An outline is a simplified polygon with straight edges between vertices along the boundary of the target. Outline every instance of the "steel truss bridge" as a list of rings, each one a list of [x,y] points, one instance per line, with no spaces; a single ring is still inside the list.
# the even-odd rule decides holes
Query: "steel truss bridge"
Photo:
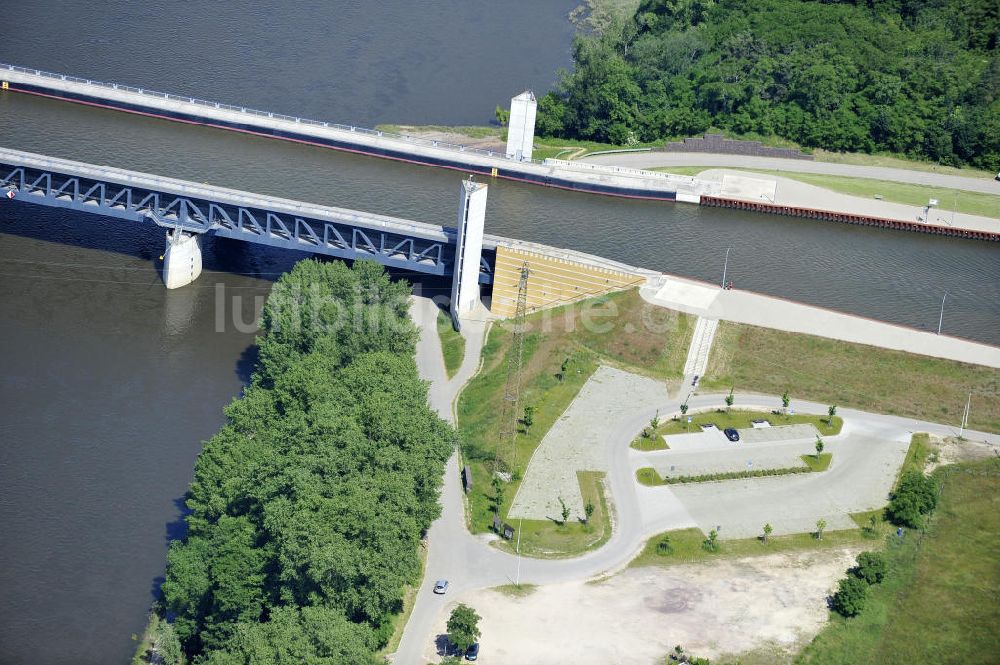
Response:
[[[151,222],[168,229],[209,236],[218,236],[351,260],[370,259],[392,268],[442,276],[452,274],[456,237],[455,229],[352,210],[311,204],[110,167],[85,164],[0,147],[0,193],[7,199],[101,215],[136,222]],[[480,283],[492,283],[492,267],[486,256],[481,257]]]

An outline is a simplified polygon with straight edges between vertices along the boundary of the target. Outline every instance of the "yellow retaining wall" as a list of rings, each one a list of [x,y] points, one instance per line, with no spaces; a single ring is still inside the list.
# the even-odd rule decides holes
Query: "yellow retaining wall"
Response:
[[[622,290],[644,283],[645,279],[635,274],[598,267],[564,259],[551,257],[540,253],[498,246],[495,263],[491,312],[502,317],[510,317],[515,315],[521,266],[526,262],[530,272],[527,287],[527,309],[529,313],[536,310],[569,303],[609,292]]]

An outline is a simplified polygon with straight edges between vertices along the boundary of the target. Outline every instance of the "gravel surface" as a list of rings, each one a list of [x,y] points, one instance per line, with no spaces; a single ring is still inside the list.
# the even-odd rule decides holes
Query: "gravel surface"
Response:
[[[542,519],[559,517],[561,512],[560,496],[575,517],[584,515],[584,506],[576,471],[608,471],[607,445],[617,431],[617,424],[623,417],[652,408],[664,401],[667,395],[666,385],[641,376],[602,365],[590,378],[567,409],[545,436],[530,461],[524,479],[512,504],[509,517],[513,518]]]
[[[547,585],[520,599],[487,589],[462,598],[483,617],[480,662],[489,665],[573,663],[579,665],[657,664],[679,643],[691,654],[710,658],[768,647],[794,653],[818,632],[828,617],[825,599],[859,551],[854,549],[837,549],[832,551],[797,553],[673,566],[632,569],[596,584],[579,581]],[[444,633],[447,611],[439,619],[437,632]]]

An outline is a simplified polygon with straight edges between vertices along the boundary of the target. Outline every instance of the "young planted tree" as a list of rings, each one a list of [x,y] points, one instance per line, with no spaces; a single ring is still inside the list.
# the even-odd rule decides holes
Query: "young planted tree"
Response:
[[[499,516],[505,499],[505,485],[502,479],[498,475],[494,474],[491,480],[492,487],[494,491],[494,495],[493,499],[494,505],[494,513]]]
[[[876,515],[871,515],[869,518],[868,523],[864,528],[867,535],[871,536],[875,536],[878,532],[878,528],[879,520]]]
[[[459,604],[452,612],[447,623],[447,633],[449,642],[458,650],[463,653],[469,649],[479,638],[481,634],[478,624],[481,618],[472,608],[464,604]]]
[[[672,546],[671,541],[669,534],[665,534],[659,538],[656,548],[658,554],[663,555],[669,554],[672,550]]]
[[[568,357],[563,360],[561,364],[559,373],[557,374],[557,378],[560,383],[564,380],[570,361]]]
[[[595,511],[595,506],[592,501],[588,501],[585,506],[585,523],[589,524],[590,519]]]
[[[789,394],[787,390],[785,390],[781,397],[782,402],[783,412],[786,416],[790,403],[790,398]]]
[[[565,524],[568,520],[570,513],[570,509],[566,504],[562,497],[557,497],[561,505],[562,524]]]
[[[763,527],[763,534],[762,539],[764,544],[768,544],[769,537],[773,531],[773,527],[767,522]]]
[[[818,459],[824,449],[825,445],[822,439],[818,435],[815,444],[816,453],[815,457]]]
[[[832,426],[834,416],[836,415],[837,407],[836,405],[830,405],[828,408],[828,421],[827,419],[828,424]]]
[[[654,435],[660,424],[659,413],[657,409],[655,416],[651,420],[649,426],[651,430]]]
[[[816,523],[816,536],[818,540],[822,540],[823,533],[827,525],[826,521],[823,519],[819,519]]]
[[[734,385],[731,389],[730,393],[726,396],[725,401],[727,414],[731,408],[734,403]]]
[[[526,435],[530,429],[533,424],[533,415],[535,411],[535,407],[530,405],[524,407],[522,422],[524,426]]]
[[[718,532],[713,528],[709,533],[708,537],[702,542],[702,548],[709,552],[717,552],[719,548],[718,540]]]

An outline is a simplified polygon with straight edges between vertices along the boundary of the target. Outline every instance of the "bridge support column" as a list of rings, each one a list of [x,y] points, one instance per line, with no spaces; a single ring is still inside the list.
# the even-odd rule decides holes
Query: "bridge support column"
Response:
[[[166,233],[166,247],[163,257],[163,280],[167,289],[176,289],[189,284],[197,279],[202,270],[201,239],[199,235],[186,233],[177,228]]]
[[[475,312],[480,299],[479,275],[483,241],[486,204],[488,188],[486,184],[474,182],[470,179],[462,182],[460,193],[460,203],[458,216],[456,249],[453,270],[453,279],[451,293],[450,312],[455,327],[459,330],[461,318],[470,316]]]

